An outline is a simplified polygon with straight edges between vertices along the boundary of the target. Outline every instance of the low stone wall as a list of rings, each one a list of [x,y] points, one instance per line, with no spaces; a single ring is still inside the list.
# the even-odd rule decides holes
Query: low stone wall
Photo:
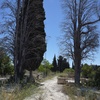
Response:
[[[60,84],[66,84],[66,77],[58,77],[57,79],[57,83]]]
[[[69,86],[74,86],[75,85],[75,81],[73,79],[71,80],[67,79],[69,80],[66,80],[66,85]]]

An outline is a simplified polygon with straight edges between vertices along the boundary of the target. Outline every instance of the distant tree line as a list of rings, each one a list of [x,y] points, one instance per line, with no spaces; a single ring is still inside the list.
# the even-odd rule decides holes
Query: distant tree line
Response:
[[[66,68],[70,68],[69,63],[66,58],[62,57],[64,56],[59,56],[57,60],[55,54],[54,56],[52,64],[53,66],[51,69],[51,71],[55,72],[60,71],[58,72],[63,72]]]

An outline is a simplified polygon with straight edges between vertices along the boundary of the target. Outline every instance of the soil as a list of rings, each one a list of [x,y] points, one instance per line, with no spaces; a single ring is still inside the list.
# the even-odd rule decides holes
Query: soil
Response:
[[[54,78],[47,80],[40,84],[44,84],[43,85],[39,87],[41,91],[41,92],[35,94],[25,99],[26,100],[69,100],[69,98],[67,94],[66,96],[63,92],[62,94],[62,85],[58,84],[57,83],[57,77],[54,77]]]

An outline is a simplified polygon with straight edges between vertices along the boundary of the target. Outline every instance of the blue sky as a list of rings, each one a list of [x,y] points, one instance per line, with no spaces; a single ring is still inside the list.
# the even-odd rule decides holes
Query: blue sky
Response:
[[[58,41],[59,43],[58,36],[59,38],[62,32],[61,31],[61,26],[60,28],[61,22],[62,22],[64,18],[63,11],[61,7],[61,0],[44,0],[44,5],[46,16],[45,25],[45,29],[47,36],[47,52],[45,53],[45,57],[48,61],[49,59],[49,62],[53,62],[52,61],[54,54],[58,57],[60,54],[59,55],[60,51],[58,44]],[[96,53],[95,58],[95,60],[93,61],[91,61],[87,60],[83,62],[85,63],[92,64],[96,64],[100,65],[100,47],[98,53]],[[71,62],[70,60],[69,62]]]
[[[44,0],[44,5],[46,16],[45,25],[45,29],[47,37],[47,52],[45,54],[45,58],[51,62],[52,62],[54,55],[54,53],[57,57],[59,54],[59,50],[58,41],[57,40],[60,35],[61,31],[60,33],[61,28],[60,30],[60,26],[62,19],[62,13],[60,4],[59,0]]]
[[[58,57],[60,54],[60,52],[58,44],[59,43],[59,39],[58,39],[61,35],[62,31],[61,33],[61,27],[60,27],[62,20],[63,22],[64,17],[63,12],[61,6],[61,0],[44,0],[44,7],[46,16],[45,25],[45,30],[47,38],[46,41],[47,39],[47,50],[45,54],[44,53],[44,58],[46,58],[51,64],[55,53],[56,57]],[[96,64],[100,65],[100,47],[99,50],[97,54],[96,53],[95,58],[96,56],[95,61],[85,61],[85,63],[92,64],[90,63],[95,64]],[[4,0],[0,0],[0,2],[2,1]]]

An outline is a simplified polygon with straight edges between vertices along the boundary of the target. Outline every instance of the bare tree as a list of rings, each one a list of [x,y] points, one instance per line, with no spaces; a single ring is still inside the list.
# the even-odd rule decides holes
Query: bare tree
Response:
[[[3,39],[1,40],[5,42],[5,47],[8,48],[8,52],[12,59],[15,59],[13,58],[14,56],[14,44],[15,36],[15,32],[16,22],[15,24],[16,20],[16,2],[12,1],[12,3],[10,0],[7,0],[3,1],[0,7],[0,8],[2,19],[0,22],[0,28],[1,26],[0,35],[4,36],[0,39]]]
[[[2,39],[3,40],[5,40],[5,44],[4,42],[6,49],[7,47],[8,53],[12,59],[14,64],[15,72],[15,79],[17,82],[17,76],[18,78],[17,73],[17,68],[16,70],[17,66],[16,68],[17,63],[17,59],[16,56],[17,58],[16,54],[18,53],[18,49],[16,45],[17,42],[15,41],[19,41],[17,39],[18,35],[17,37],[18,30],[17,32],[18,28],[19,16],[21,4],[21,1],[19,0],[12,0],[14,1],[10,0],[5,0],[4,2],[3,0],[1,7],[0,6],[1,10],[2,12],[3,10],[3,15],[2,15],[3,17],[0,25],[2,28],[1,32],[0,33],[2,33],[4,35]]]
[[[96,23],[100,21],[99,13],[98,10],[97,5],[97,1],[95,0],[63,0],[62,6],[64,10],[65,16],[66,16],[64,21],[62,25],[62,30],[63,30],[65,34],[62,36],[64,36],[61,41],[62,42],[60,43],[65,45],[62,45],[62,49],[65,55],[70,58],[73,59],[75,66],[75,83],[78,84],[80,83],[80,78],[81,62],[82,60],[89,59],[93,56],[99,45],[99,36],[97,31],[97,27]]]

